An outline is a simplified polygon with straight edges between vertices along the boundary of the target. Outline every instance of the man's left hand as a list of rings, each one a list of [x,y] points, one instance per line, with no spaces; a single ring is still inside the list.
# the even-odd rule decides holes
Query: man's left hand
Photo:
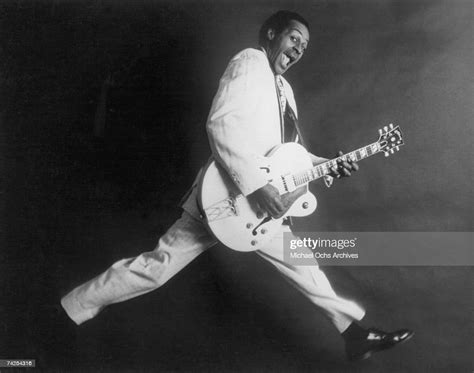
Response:
[[[357,163],[351,160],[343,160],[339,159],[337,162],[338,166],[336,167],[332,167],[331,170],[332,171],[329,175],[336,178],[347,177],[351,176],[352,172],[357,171],[358,171],[359,167]],[[337,155],[337,157],[344,155],[343,151],[339,151]]]

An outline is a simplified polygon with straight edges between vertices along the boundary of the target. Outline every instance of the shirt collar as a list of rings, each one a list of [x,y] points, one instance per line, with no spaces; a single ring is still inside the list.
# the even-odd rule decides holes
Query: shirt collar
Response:
[[[267,60],[269,64],[270,65],[270,61],[268,60],[268,56],[266,51],[264,47],[260,46],[260,50],[264,53],[267,58]],[[274,74],[275,77],[279,79],[281,79],[281,74]],[[271,67],[271,65],[270,67],[271,69],[273,73],[274,73],[272,68]]]

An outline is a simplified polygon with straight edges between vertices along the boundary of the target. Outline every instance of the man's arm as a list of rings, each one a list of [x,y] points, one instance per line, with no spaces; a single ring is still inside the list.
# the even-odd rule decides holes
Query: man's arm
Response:
[[[209,138],[211,149],[215,159],[224,167],[242,193],[246,196],[267,184],[267,179],[260,169],[264,157],[249,146],[255,133],[255,128],[260,125],[255,114],[260,111],[259,104],[261,100],[259,88],[265,85],[262,81],[264,62],[257,51],[248,50],[242,53],[231,61],[220,81],[218,92],[214,98],[206,126]]]

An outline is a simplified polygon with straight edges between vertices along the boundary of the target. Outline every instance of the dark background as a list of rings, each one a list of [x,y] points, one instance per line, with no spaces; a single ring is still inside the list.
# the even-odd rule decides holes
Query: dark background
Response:
[[[377,140],[377,129],[392,122],[402,127],[406,144],[393,158],[378,156],[363,162],[359,174],[328,189],[319,184],[313,187],[319,198],[319,210],[311,217],[297,222],[297,231],[472,231],[472,4],[468,1],[149,1],[5,1],[0,2],[1,40],[0,161],[2,184],[2,236],[0,256],[0,358],[35,358],[39,367],[50,369],[106,370],[269,371],[395,371],[472,371],[472,268],[424,267],[325,268],[326,272],[339,293],[357,300],[367,308],[366,324],[385,328],[410,327],[417,333],[412,342],[358,364],[344,363],[343,342],[328,321],[257,256],[217,247],[204,254],[158,291],[112,307],[77,329],[63,321],[56,310],[60,297],[74,286],[101,272],[118,259],[153,249],[159,236],[180,214],[176,205],[209,155],[204,123],[220,77],[230,57],[245,47],[254,46],[260,23],[277,9],[292,9],[304,15],[311,24],[311,42],[305,58],[287,76],[295,92],[303,131],[313,153],[330,158],[339,148],[348,151]]]

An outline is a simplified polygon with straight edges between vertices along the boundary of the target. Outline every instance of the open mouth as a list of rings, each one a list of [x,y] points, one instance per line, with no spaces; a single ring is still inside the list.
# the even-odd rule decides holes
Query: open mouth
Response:
[[[287,67],[293,63],[296,59],[296,57],[289,53],[283,53],[283,62]]]

